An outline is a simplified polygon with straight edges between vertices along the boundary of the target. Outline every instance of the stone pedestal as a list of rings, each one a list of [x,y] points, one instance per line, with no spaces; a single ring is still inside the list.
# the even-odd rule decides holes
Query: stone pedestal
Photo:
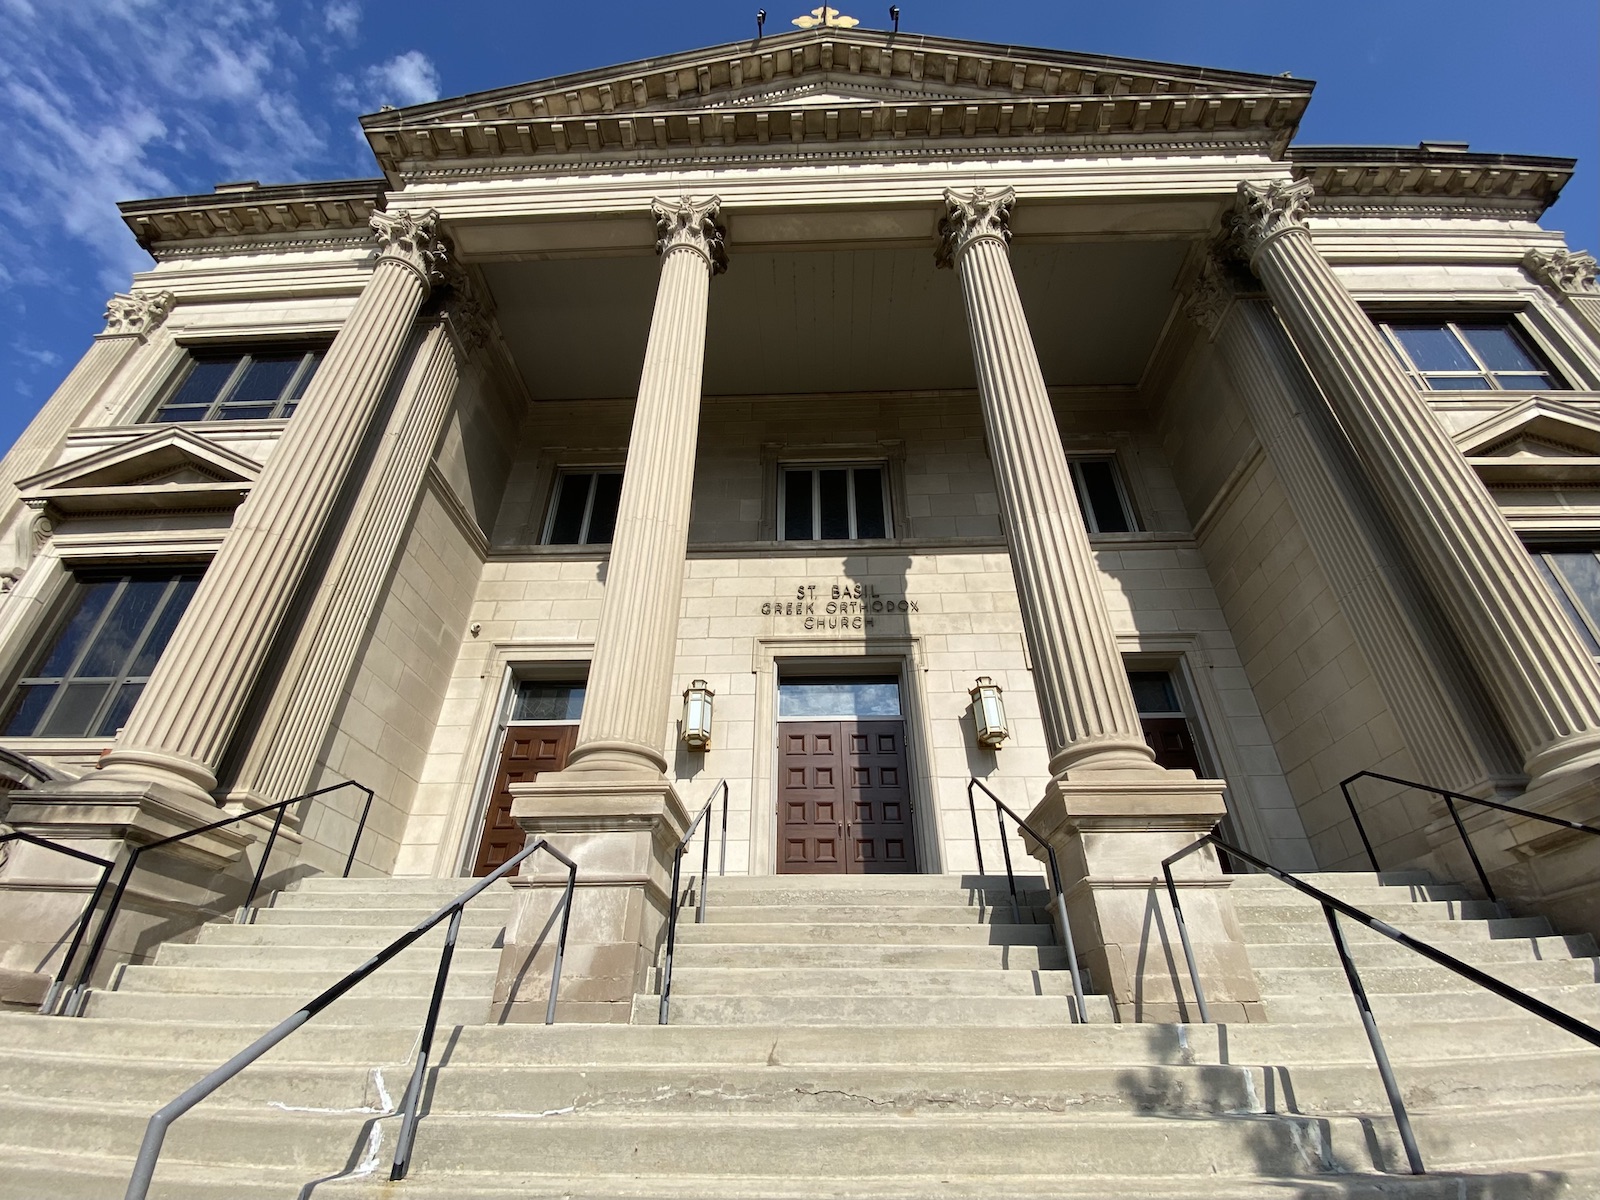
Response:
[[[1092,990],[1110,995],[1119,1022],[1197,1022],[1200,1017],[1160,864],[1213,829],[1225,814],[1221,782],[1182,777],[1188,773],[1137,771],[1072,771],[1048,785],[1045,797],[1026,819],[1057,852],[1079,961],[1089,971]],[[1265,1020],[1260,993],[1215,852],[1209,846],[1176,864],[1174,875],[1211,1018],[1219,1023]],[[1042,848],[1029,848],[1042,859]]]
[[[118,962],[145,962],[161,942],[188,937],[204,923],[224,915],[239,903],[249,880],[245,853],[255,834],[233,825],[141,855],[112,927],[92,983],[102,986]],[[13,796],[9,820],[16,829],[117,863],[110,882],[117,883],[128,849],[199,828],[224,816],[214,805],[197,802],[183,789],[152,782],[141,785],[93,776],[70,785],[50,784]],[[99,875],[99,868],[38,847],[15,844],[0,880],[0,966],[54,974]]]
[[[627,1022],[634,994],[648,990],[670,907],[674,853],[691,820],[670,782],[642,783],[632,776],[591,773],[589,778],[555,775],[527,784],[512,784],[513,818],[534,838],[543,837],[579,865],[559,1001],[560,1019]],[[497,1018],[543,1021],[548,990],[550,966],[560,925],[560,907],[567,876],[566,867],[542,852],[525,861],[514,883],[517,893],[514,919],[508,930],[495,999]]]

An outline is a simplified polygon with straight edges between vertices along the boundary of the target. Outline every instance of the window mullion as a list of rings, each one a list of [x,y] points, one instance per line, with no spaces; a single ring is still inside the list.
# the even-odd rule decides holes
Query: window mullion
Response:
[[[1551,555],[1546,553],[1540,555],[1563,594],[1569,601],[1573,610],[1578,614],[1597,644],[1600,644],[1600,624],[1584,602]]]
[[[1447,322],[1446,326],[1464,349],[1477,367],[1481,376],[1485,378],[1493,389],[1502,390],[1494,374],[1462,331],[1456,322]]]
[[[820,468],[812,468],[809,472],[811,479],[811,490],[812,520],[810,532],[811,540],[821,540],[821,503]]]
[[[240,358],[233,371],[219,390],[211,405],[202,419],[207,421],[218,419],[217,415],[237,388],[252,360],[252,355],[244,354]]]
[[[855,471],[853,467],[846,467],[845,472],[847,511],[847,532],[848,538],[854,540],[857,536],[858,528],[856,514],[855,481]]]
[[[578,545],[589,545],[589,534],[599,475],[598,471],[589,474],[584,511],[580,526]]]
[[[281,417],[289,397],[295,395],[299,384],[309,369],[314,357],[313,352],[307,352],[302,357],[299,367],[294,371],[277,398],[273,407],[273,418]]]
[[[36,731],[46,727],[65,694],[68,684],[76,680],[78,669],[97,642],[107,622],[124,595],[130,580],[124,576],[119,582],[92,628],[87,632],[78,652],[56,680],[54,692],[35,724]]]
[[[87,723],[87,735],[93,736],[93,731],[98,729],[106,714],[119,700],[121,690],[128,680],[129,669],[142,652],[152,630],[157,624],[179,581],[175,575],[167,584],[158,603],[154,605],[144,625],[110,678],[111,682],[101,702]]]

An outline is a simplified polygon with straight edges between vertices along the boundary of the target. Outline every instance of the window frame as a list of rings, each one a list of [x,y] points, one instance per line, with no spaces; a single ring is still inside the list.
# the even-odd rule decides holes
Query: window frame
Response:
[[[598,543],[587,539],[593,512],[599,477],[603,475],[624,476],[624,466],[619,464],[574,464],[557,468],[548,501],[539,541],[540,545],[570,549],[611,546],[613,538]],[[552,537],[566,479],[589,475],[589,481],[580,528],[579,541],[554,543]]]
[[[802,544],[862,541],[892,541],[895,537],[895,516],[890,478],[891,463],[885,458],[864,457],[860,458],[791,460],[777,462],[776,497],[776,541]],[[826,470],[842,470],[846,471],[847,509],[850,534],[847,538],[792,538],[787,535],[787,487],[789,472],[809,471],[812,475],[812,531],[820,534],[821,522],[821,491],[817,473]],[[861,469],[878,469],[884,519],[884,533],[877,537],[863,537],[858,535],[855,471]]]
[[[129,671],[147,649],[150,636],[166,614],[180,583],[188,577],[200,582],[208,563],[174,562],[74,569],[69,572],[67,584],[55,597],[53,620],[45,622],[28,643],[22,662],[10,681],[5,700],[6,726],[24,687],[51,686],[55,690],[34,722],[34,733],[7,733],[0,727],[0,737],[8,739],[43,739],[73,741],[102,741],[116,735],[94,732],[112,711],[123,688],[131,683],[147,685],[184,613],[180,613],[147,674],[135,675]],[[154,578],[165,579],[163,591],[113,675],[78,675],[74,673],[94,651],[99,637],[133,581]],[[61,674],[51,675],[38,674],[83,606],[91,585],[115,581],[115,588]],[[106,682],[105,694],[95,707],[86,733],[39,732],[58,708],[71,683]]]
[[[141,424],[190,425],[224,421],[265,420],[280,421],[290,419],[330,348],[331,342],[295,340],[282,342],[218,343],[194,343],[181,346],[184,356]],[[272,404],[272,413],[264,417],[231,417],[223,415],[233,395],[258,356],[290,354],[299,351],[301,360]],[[237,358],[227,378],[207,405],[204,415],[194,418],[167,420],[160,415],[177,397],[200,363]]]
[[[1121,467],[1118,455],[1114,453],[1068,455],[1068,465],[1075,496],[1087,531],[1091,536],[1118,536],[1141,531],[1141,525],[1128,482]],[[1082,477],[1081,464],[1104,462],[1109,466],[1113,483],[1128,529],[1124,531],[1104,531],[1099,528],[1099,520],[1089,501],[1086,483]]]
[[[1555,592],[1558,603],[1570,621],[1576,616],[1576,631],[1580,640],[1588,643],[1590,656],[1600,660],[1600,613],[1591,612],[1566,575],[1553,563],[1547,560],[1546,556],[1561,553],[1581,553],[1590,555],[1600,562],[1600,534],[1593,539],[1573,541],[1569,539],[1524,544],[1534,562],[1536,571]]]
[[[1444,316],[1436,312],[1414,312],[1400,311],[1375,314],[1372,318],[1414,387],[1423,392],[1449,394],[1461,392],[1477,393],[1483,391],[1521,393],[1544,391],[1575,391],[1567,374],[1557,367],[1555,358],[1527,326],[1519,312],[1467,310]],[[1532,361],[1544,367],[1539,373],[1548,376],[1552,383],[1535,388],[1507,388],[1500,383],[1498,375],[1531,374],[1535,372],[1495,372],[1460,328],[1462,324],[1483,325],[1492,323],[1501,324]],[[1395,325],[1435,325],[1448,331],[1479,370],[1475,372],[1425,371],[1412,360],[1395,329]],[[1484,380],[1488,388],[1454,388],[1433,386],[1430,375],[1445,379]]]

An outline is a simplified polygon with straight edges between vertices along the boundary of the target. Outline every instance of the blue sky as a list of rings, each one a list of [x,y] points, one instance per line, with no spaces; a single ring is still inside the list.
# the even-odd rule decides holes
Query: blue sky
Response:
[[[0,159],[0,212],[7,234],[0,258],[0,445],[9,445],[100,329],[104,300],[150,263],[117,217],[117,200],[208,191],[219,181],[254,179],[267,183],[376,175],[355,117],[388,102],[399,105],[752,36],[757,3],[744,0],[582,3],[376,0],[0,0],[0,105],[8,149]],[[1600,4],[1587,0],[1326,0],[1321,1],[1153,0],[1115,5],[1036,0],[903,0],[901,30],[1297,76],[1319,83],[1298,143],[1413,144],[1422,139],[1467,141],[1479,150],[1578,157],[1579,171],[1543,224],[1566,231],[1570,245],[1600,252]],[[784,29],[812,0],[766,0],[769,33]],[[886,27],[886,3],[842,5],[869,26]]]

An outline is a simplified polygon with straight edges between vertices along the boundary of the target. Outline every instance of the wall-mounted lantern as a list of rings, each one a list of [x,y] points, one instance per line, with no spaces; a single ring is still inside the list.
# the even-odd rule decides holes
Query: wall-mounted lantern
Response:
[[[988,676],[977,677],[975,686],[970,691],[977,730],[977,739],[981,745],[996,751],[1009,736],[1001,688]]]
[[[713,699],[714,693],[703,679],[695,679],[684,693],[684,704],[682,738],[690,749],[707,750],[711,743]]]

